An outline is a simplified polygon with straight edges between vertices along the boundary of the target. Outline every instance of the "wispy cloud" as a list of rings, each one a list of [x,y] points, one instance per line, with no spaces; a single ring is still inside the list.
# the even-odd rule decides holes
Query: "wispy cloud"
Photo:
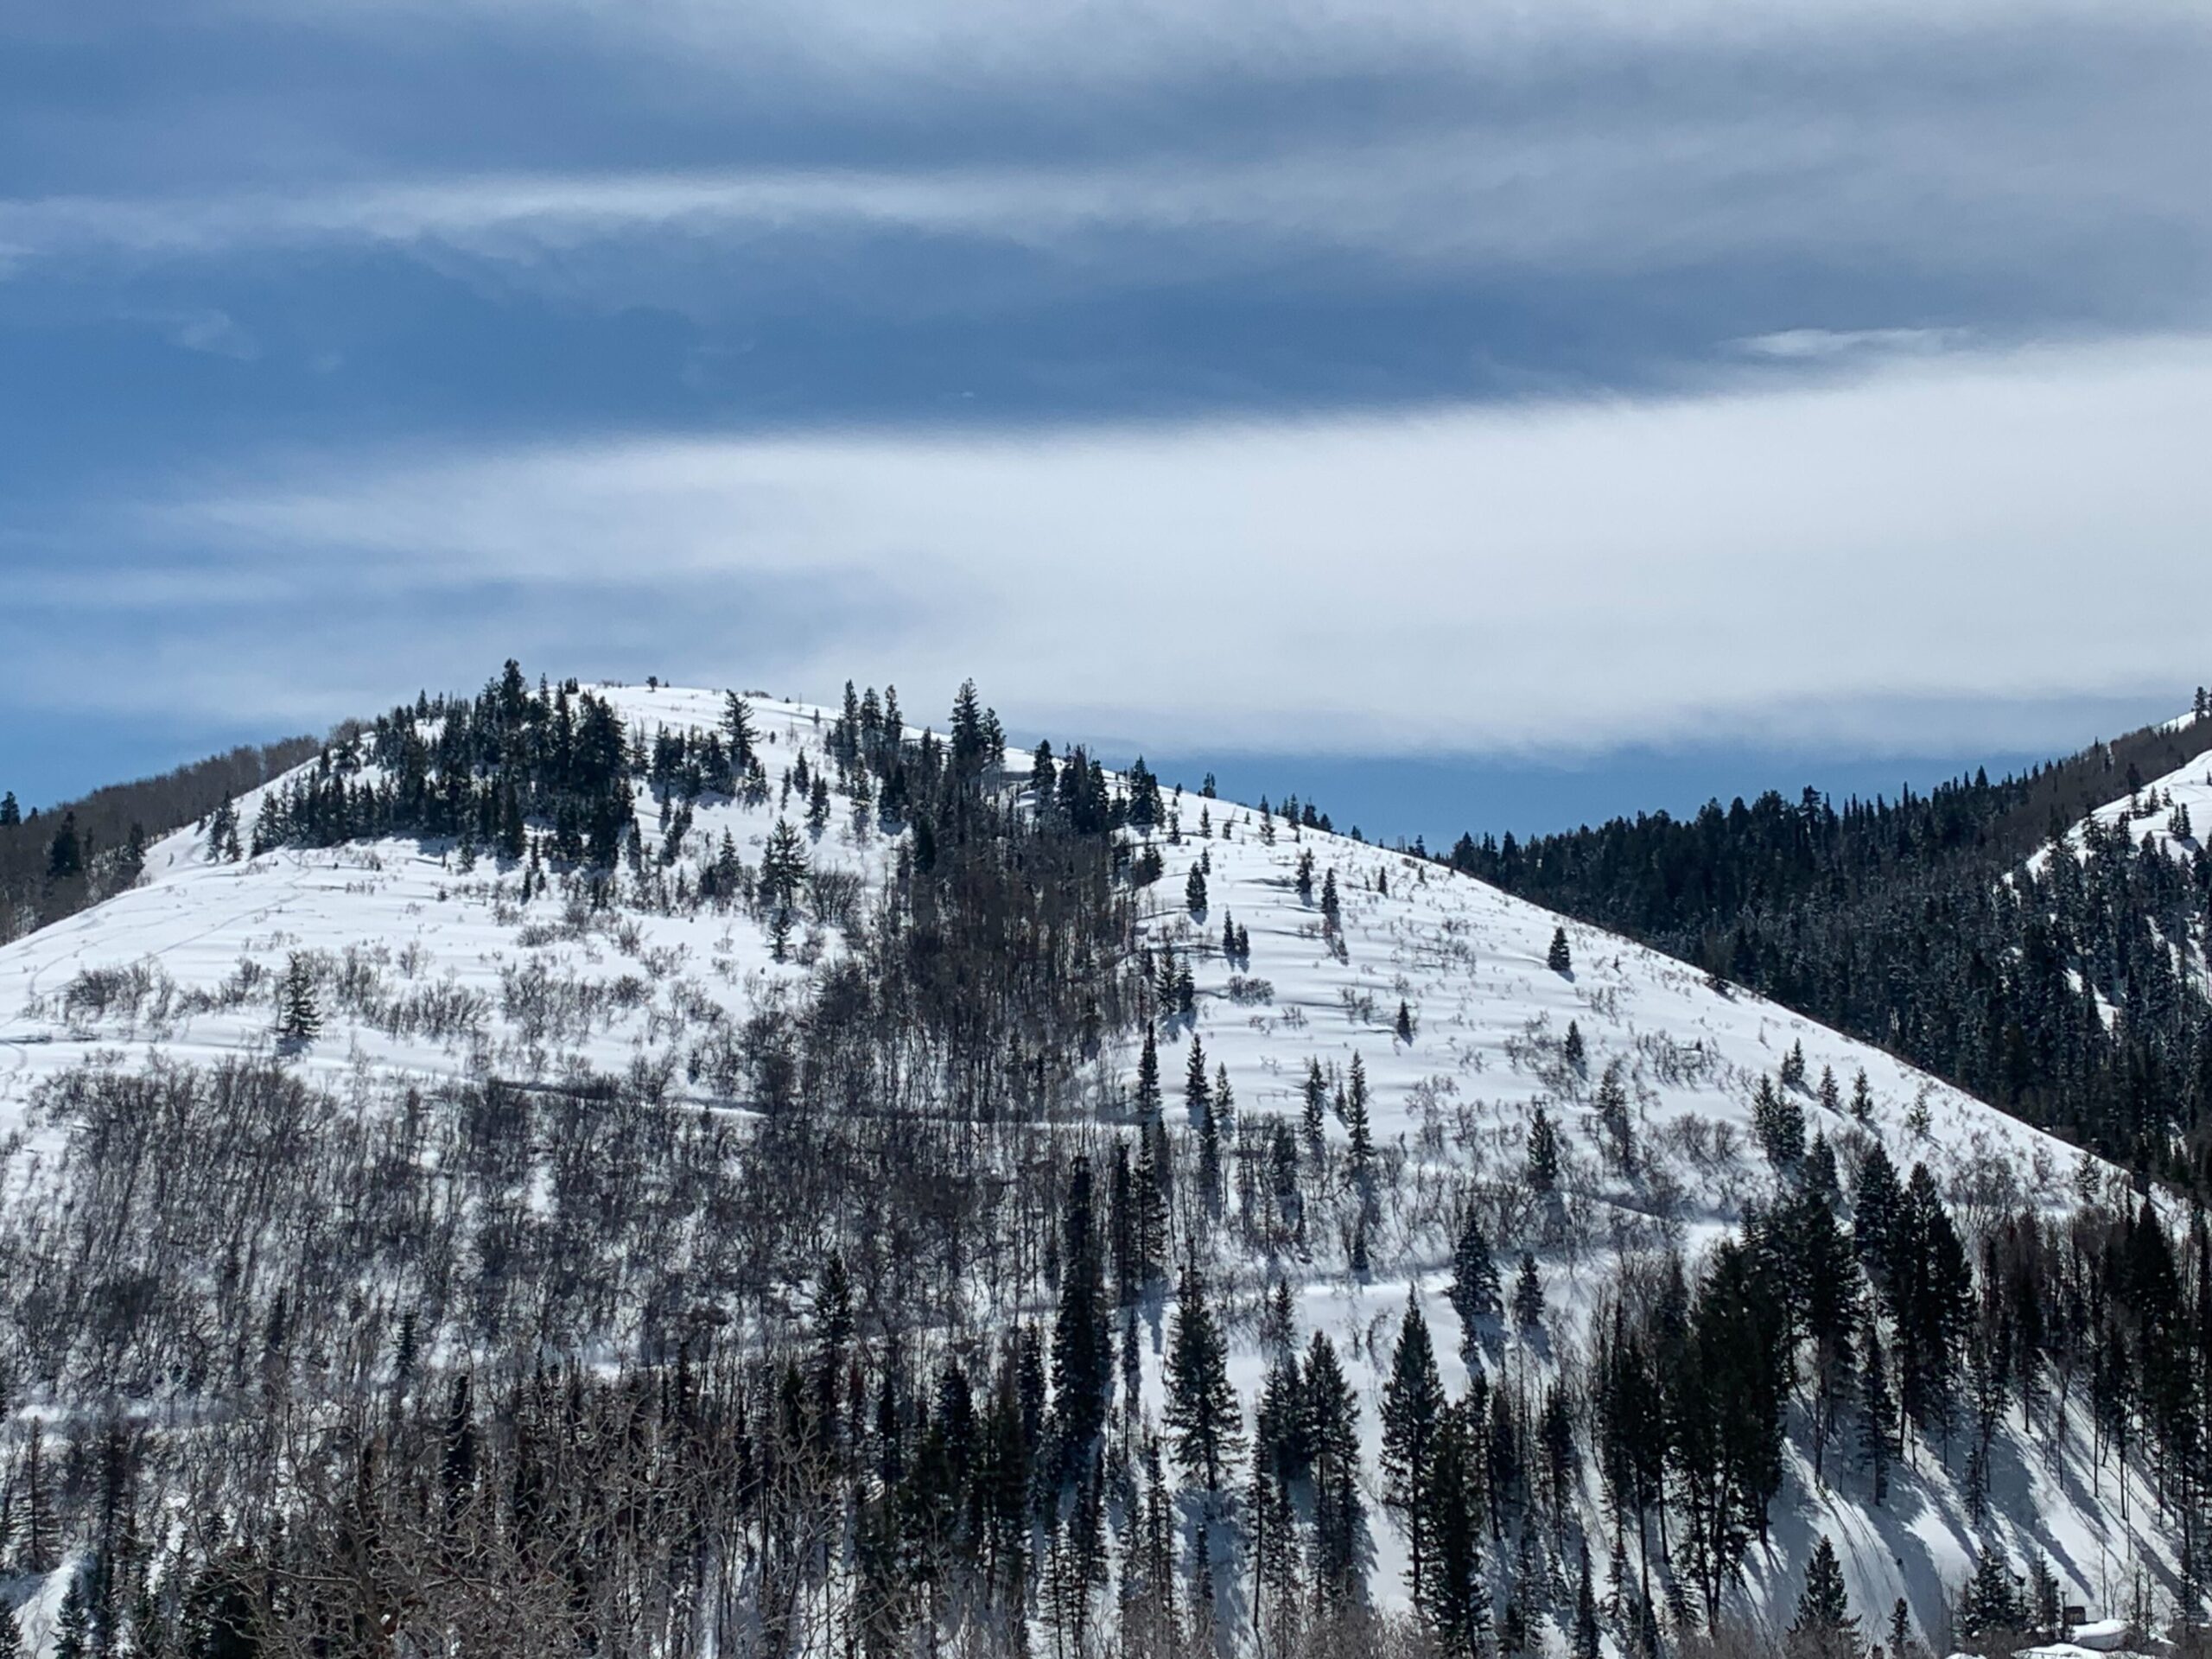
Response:
[[[159,504],[111,531],[123,544],[194,546],[226,569],[281,562],[364,602],[334,605],[302,633],[235,618],[227,681],[271,699],[378,645],[402,683],[442,683],[516,649],[573,671],[752,677],[824,695],[853,673],[932,689],[977,673],[1003,706],[1044,725],[1259,747],[1425,752],[1751,736],[1778,742],[1844,734],[1897,750],[1959,738],[2003,701],[2126,694],[2202,679],[2202,640],[2130,605],[2083,602],[2084,589],[2115,558],[2168,616],[2202,614],[2212,591],[2201,543],[2212,486],[2198,461],[2212,437],[2212,340],[2179,339],[2120,347],[1904,359],[1848,385],[1678,402],[1562,405],[1408,417],[961,438],[632,439],[463,456],[300,463]],[[29,699],[45,673],[35,640],[16,643],[13,695]],[[427,651],[386,630],[400,614],[442,618]],[[467,597],[493,590],[516,602],[472,619]],[[588,619],[657,618],[594,635]],[[764,609],[808,628],[759,627]],[[96,573],[73,602],[100,603]]]

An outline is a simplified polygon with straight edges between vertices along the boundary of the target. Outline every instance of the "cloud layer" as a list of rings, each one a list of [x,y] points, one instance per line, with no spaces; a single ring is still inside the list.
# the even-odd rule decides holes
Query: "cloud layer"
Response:
[[[512,650],[579,672],[770,677],[802,693],[870,674],[939,690],[970,672],[1039,725],[1146,741],[1439,752],[1706,740],[1948,745],[2022,733],[2017,710],[2181,690],[2206,677],[2175,617],[2202,614],[2212,209],[2196,157],[2212,149],[2212,14],[2180,0],[2015,0],[1491,3],[857,0],[458,0],[447,5],[232,0],[178,15],[91,0],[0,25],[0,692],[19,705],[315,720],[474,674]]]
[[[1897,359],[1854,382],[1668,401],[1598,401],[1348,419],[976,435],[647,439],[442,456],[320,457],[143,508],[106,529],[144,578],[158,549],[191,547],[194,582],[217,573],[226,598],[208,621],[207,702],[338,713],[311,690],[347,662],[436,685],[511,650],[582,672],[719,678],[740,666],[785,690],[829,696],[848,675],[889,677],[930,696],[973,672],[1002,706],[1046,728],[1243,747],[1443,752],[1745,737],[1779,741],[1957,742],[1999,702],[2177,690],[2209,677],[2201,636],[2158,621],[2212,606],[2202,527],[2212,521],[2212,340],[2178,338],[2113,346]],[[47,584],[44,604],[95,614],[117,586],[106,572]],[[13,696],[34,699],[47,678],[35,638],[10,640]],[[283,623],[330,595],[308,639]]]

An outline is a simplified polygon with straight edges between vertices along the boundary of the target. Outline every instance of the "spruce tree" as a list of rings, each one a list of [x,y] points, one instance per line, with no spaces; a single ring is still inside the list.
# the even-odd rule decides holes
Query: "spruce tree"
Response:
[[[1161,1107],[1160,1072],[1155,1030],[1148,1024],[1141,1049],[1133,1103],[1135,1116],[1141,1123],[1157,1119]]]
[[[90,1611],[86,1596],[82,1573],[73,1570],[57,1616],[52,1659],[89,1659],[92,1646]]]
[[[1454,1276],[1447,1296],[1462,1325],[1462,1352],[1471,1352],[1474,1347],[1478,1324],[1483,1319],[1497,1318],[1502,1313],[1500,1279],[1474,1207],[1470,1205],[1463,1219],[1453,1253]]]
[[[1477,1433],[1465,1402],[1446,1405],[1440,1413],[1419,1503],[1430,1540],[1432,1555],[1416,1604],[1443,1654],[1475,1656],[1485,1652],[1488,1620],[1487,1590],[1481,1563],[1481,1497],[1482,1462]]]
[[[315,974],[312,962],[302,953],[293,953],[288,959],[286,969],[280,982],[276,1033],[281,1041],[298,1046],[311,1043],[320,1033],[321,1023],[315,985]]]
[[[1547,957],[1547,965],[1551,971],[1563,975],[1572,973],[1572,954],[1568,940],[1563,926],[1556,927]]]
[[[1201,1478],[1208,1493],[1220,1491],[1225,1470],[1243,1446],[1242,1408],[1227,1376],[1227,1344],[1208,1303],[1205,1284],[1195,1262],[1187,1262],[1180,1274],[1167,1363],[1166,1420],[1177,1459],[1188,1478]]]
[[[1410,1287],[1381,1408],[1382,1503],[1398,1514],[1409,1544],[1409,1584],[1416,1605],[1421,1604],[1429,1527],[1424,1497],[1430,1473],[1429,1462],[1446,1401],[1429,1333],[1416,1294]]]
[[[0,828],[11,828],[20,825],[23,819],[16,795],[10,791],[0,796]]]
[[[1516,1323],[1525,1331],[1535,1329],[1541,1323],[1545,1306],[1545,1300],[1537,1263],[1532,1253],[1524,1251],[1519,1267],[1513,1299],[1513,1309]]]
[[[1580,1541],[1576,1602],[1570,1640],[1571,1659],[1599,1659],[1601,1645],[1587,1537]]]
[[[1560,1173],[1560,1157],[1556,1132],[1545,1109],[1540,1105],[1535,1109],[1527,1137],[1527,1176],[1530,1187],[1538,1193],[1548,1194],[1555,1191]]]
[[[1103,1424],[1110,1378],[1111,1344],[1108,1319],[1103,1252],[1094,1216],[1092,1173],[1087,1161],[1079,1159],[1072,1170],[1064,1215],[1059,1295],[1053,1331],[1052,1356],[1053,1398],[1064,1454],[1071,1462],[1087,1452]]]
[[[60,880],[73,879],[84,872],[84,857],[74,816],[72,811],[65,813],[62,823],[48,846],[47,874],[49,880]],[[219,853],[219,835],[218,831],[216,837],[216,851]]]
[[[1364,1516],[1361,1497],[1358,1406],[1330,1338],[1316,1331],[1307,1348],[1301,1381],[1306,1443],[1313,1484],[1314,1526],[1314,1563],[1321,1585],[1339,1599],[1355,1593],[1362,1580],[1360,1544]]]
[[[1791,1659],[1859,1659],[1859,1649],[1858,1619],[1851,1614],[1841,1568],[1830,1539],[1822,1534],[1810,1557],[1787,1644]]]
[[[1187,911],[1195,918],[1203,918],[1208,907],[1207,885],[1205,874],[1198,865],[1193,863],[1186,877],[1185,899]]]
[[[1348,1135],[1350,1148],[1356,1169],[1363,1173],[1371,1160],[1373,1147],[1368,1103],[1368,1088],[1362,1057],[1356,1052],[1351,1063],[1343,1115]]]

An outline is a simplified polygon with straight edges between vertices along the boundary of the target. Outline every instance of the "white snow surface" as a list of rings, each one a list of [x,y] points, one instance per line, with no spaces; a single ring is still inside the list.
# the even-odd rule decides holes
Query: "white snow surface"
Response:
[[[1870,1140],[1883,1141],[1902,1172],[1926,1161],[1966,1231],[2025,1204],[2062,1212],[2089,1195],[2125,1190],[2118,1173],[1894,1058],[1675,961],[1415,857],[1308,830],[1263,845],[1251,808],[1173,796],[1183,839],[1155,836],[1166,870],[1145,894],[1147,939],[1188,951],[1200,995],[1193,1033],[1233,1083],[1237,1112],[1298,1115],[1307,1058],[1366,1067],[1377,1146],[1434,1179],[1440,1202],[1468,1174],[1508,1183],[1520,1169],[1530,1116],[1541,1104],[1560,1128],[1568,1209],[1589,1221],[1586,1247],[1536,1246],[1549,1301],[1543,1341],[1505,1338],[1490,1357],[1494,1382],[1539,1386],[1557,1351],[1578,1341],[1601,1274],[1618,1249],[1675,1236],[1695,1254],[1775,1188],[1751,1135],[1751,1092],[1801,1042],[1811,1081],[1832,1067],[1846,1096],[1863,1068],[1877,1105],[1863,1126],[1804,1096],[1808,1133],[1826,1133],[1848,1173]],[[273,1052],[274,976],[292,952],[315,952],[329,976],[381,976],[385,1001],[431,992],[462,1013],[443,1039],[403,1036],[324,991],[321,1036],[289,1064],[339,1085],[353,1076],[550,1077],[573,1060],[615,1073],[668,1058],[671,1010],[697,996],[741,1013],[840,945],[834,933],[804,942],[792,963],[774,963],[764,930],[743,914],[670,917],[631,911],[580,925],[556,895],[519,900],[519,872],[484,859],[466,874],[441,849],[400,839],[215,862],[190,829],[154,844],[140,886],[0,950],[0,1135],[16,1135],[10,1188],[60,1141],[27,1111],[39,1082],[88,1060],[124,1066]],[[2045,1554],[2071,1600],[2113,1608],[2135,1565],[2169,1580],[2172,1565],[2150,1492],[2132,1472],[2123,1522],[2117,1465],[2089,1466],[2085,1427],[2056,1452],[2009,1419],[1995,1461],[1993,1530],[1970,1523],[1962,1488],[1925,1447],[1878,1509],[1846,1445],[1830,1447],[1827,1484],[1817,1482],[1797,1409],[1769,1550],[1752,1552],[1746,1608],[1785,1624],[1814,1540],[1832,1536],[1864,1624],[1878,1629],[1903,1595],[1929,1638],[1985,1540],[2011,1550],[2017,1568]],[[1445,1246],[1382,1237],[1368,1281],[1319,1260],[1296,1294],[1302,1327],[1332,1331],[1361,1397],[1371,1482],[1381,1376],[1410,1286],[1425,1306],[1449,1389],[1464,1383]],[[726,829],[753,867],[779,817],[801,822],[804,799],[780,804],[698,803],[685,857],[709,859]],[[1615,1058],[1623,1063],[1645,1166],[1634,1181],[1606,1173],[1590,1106],[1597,1079]],[[719,724],[722,691],[597,686],[635,728]],[[803,703],[753,702],[771,785],[800,751],[817,760],[831,715]],[[878,830],[855,831],[843,799],[809,857],[880,882],[896,843]],[[1341,954],[1294,888],[1300,851],[1336,874],[1344,906]],[[518,1014],[536,976],[590,987],[588,1011],[543,1030]],[[1370,1495],[1377,1593],[1401,1598],[1402,1540]],[[2158,783],[2212,828],[2211,760]],[[86,975],[137,976],[132,1010],[93,1013]],[[1177,1099],[1192,1032],[1162,1032],[1162,1084]],[[1265,1363],[1245,1323],[1232,1374],[1250,1403]],[[1249,931],[1252,962],[1233,970],[1218,950],[1224,912]],[[1186,871],[1203,854],[1211,863],[1205,917],[1183,906]],[[1611,1537],[1597,1475],[1586,1471],[1583,1504],[1593,1539]],[[1545,966],[1554,928],[1564,925],[1573,956],[1567,975]],[[1559,1055],[1570,1020],[1588,1049],[1580,1076]],[[640,783],[638,813],[651,850],[659,807]],[[1231,973],[1267,984],[1265,1001],[1232,1000]],[[1262,1282],[1255,1263],[1236,1290],[1248,1311]],[[1125,1090],[1135,1067],[1134,1041],[1110,1072]],[[1392,1029],[1402,999],[1414,1016],[1411,1043]],[[238,801],[242,825],[254,823],[258,791]],[[1509,1282],[1522,1240],[1498,1249]],[[269,976],[245,986],[242,963]]]

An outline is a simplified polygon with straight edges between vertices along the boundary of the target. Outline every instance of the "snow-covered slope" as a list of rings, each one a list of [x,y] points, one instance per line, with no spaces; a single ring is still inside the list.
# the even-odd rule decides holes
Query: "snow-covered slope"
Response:
[[[1546,965],[1559,918],[1450,870],[1400,853],[1261,819],[1251,808],[1177,793],[1166,804],[1178,831],[1154,835],[1164,872],[1144,893],[1146,942],[1186,957],[1196,984],[1196,1018],[1160,1031],[1161,1071],[1172,1098],[1193,1041],[1229,1076],[1238,1112],[1300,1116],[1308,1065],[1364,1068],[1381,1154],[1446,1183],[1488,1182],[1510,1246],[1537,1254],[1548,1291],[1547,1336],[1506,1339],[1493,1363],[1506,1379],[1541,1379],[1577,1340],[1600,1270],[1623,1249],[1677,1241],[1694,1254],[1775,1190],[1751,1133],[1753,1091],[1802,1045],[1808,1134],[1824,1134],[1846,1168],[1878,1141],[1903,1170],[1927,1163],[1966,1226],[2029,1205],[2062,1211],[2117,1179],[2107,1168],[1891,1058],[1616,937],[1566,922],[1571,969]],[[276,976],[301,955],[316,966],[323,1028],[292,1064],[339,1084],[357,1073],[550,1080],[575,1065],[608,1073],[662,1067],[677,1096],[741,1112],[686,1067],[687,1012],[705,1002],[742,1014],[842,947],[836,931],[817,929],[779,963],[760,925],[741,913],[590,912],[551,893],[522,898],[522,872],[401,839],[220,861],[187,830],[151,848],[141,887],[0,950],[0,1127],[29,1133],[10,1170],[20,1180],[53,1144],[27,1112],[40,1081],[90,1059],[125,1066],[272,1050]],[[1842,1551],[1854,1603],[1874,1622],[1902,1595],[1929,1632],[1985,1541],[1943,1469],[1897,1473],[1884,1507],[1834,1453],[1823,1487],[1797,1435],[1769,1551],[1751,1557],[1751,1605],[1787,1611],[1813,1540],[1826,1532]],[[2153,1505],[2137,1490],[2121,1522],[2114,1468],[2091,1469],[2078,1434],[2058,1453],[2007,1428],[1995,1480],[1999,1538],[2020,1564],[2047,1554],[2074,1599],[2111,1609],[2133,1567],[2170,1570]],[[1318,1241],[1296,1297],[1301,1324],[1333,1332],[1359,1391],[1373,1468],[1380,1370],[1410,1287],[1426,1306],[1450,1389],[1462,1386],[1441,1223],[1413,1217],[1373,1240],[1371,1274],[1350,1273],[1338,1241]],[[710,861],[725,833],[753,867],[779,818],[802,819],[804,800],[699,804],[677,868]],[[873,887],[891,866],[897,842],[840,804],[808,857]],[[598,687],[634,728],[717,724],[724,694],[663,688]],[[753,703],[770,779],[803,753],[818,762],[830,717],[801,703]],[[1530,1123],[1541,1108],[1560,1130],[1564,1225],[1516,1199]],[[1610,1069],[1625,1090],[1639,1154],[1632,1176],[1601,1154],[1594,1092]],[[1100,1068],[1099,1112],[1117,1117],[1136,1059],[1129,1048]],[[1872,1103],[1864,1119],[1822,1107],[1815,1085],[1831,1071],[1847,1098],[1863,1071]],[[1296,877],[1310,854],[1316,892],[1333,874],[1343,922],[1332,934]],[[1400,1594],[1396,1534],[1376,1516],[1377,1592]],[[1235,1369],[1247,1401],[1256,1395],[1262,1360],[1248,1343]],[[1230,919],[1249,933],[1249,962],[1225,958],[1220,940]],[[1204,914],[1185,904],[1186,877],[1206,864]],[[659,806],[640,785],[638,811],[652,849]],[[2198,790],[2212,825],[2212,785],[2176,778],[2157,787]],[[1588,1471],[1582,1501],[1595,1526],[1603,1495]],[[1253,1263],[1237,1294],[1254,1303],[1262,1283]],[[1570,1025],[1585,1051],[1579,1065],[1565,1051]]]

